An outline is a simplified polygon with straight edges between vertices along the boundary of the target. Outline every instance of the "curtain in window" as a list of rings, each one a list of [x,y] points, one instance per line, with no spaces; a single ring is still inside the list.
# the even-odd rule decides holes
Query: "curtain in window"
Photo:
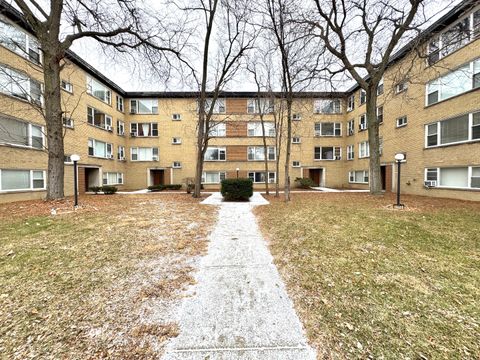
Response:
[[[441,122],[441,144],[445,144],[455,142],[468,140],[468,126],[469,118],[468,114],[460,117],[455,118]]]
[[[149,130],[150,128],[150,124],[146,123],[142,124],[141,125],[143,134],[142,132],[143,137],[144,136],[149,136],[151,135]]]
[[[480,188],[480,167],[473,167],[472,170],[471,187],[474,188]]]
[[[104,157],[106,157],[106,150],[105,143],[103,142],[95,141],[95,156]]]
[[[1,170],[1,190],[13,190],[30,189],[30,171],[26,170]]]
[[[468,168],[444,168],[440,170],[440,186],[457,187],[468,187]]]
[[[0,142],[28,146],[28,124],[16,120],[4,118],[0,118]]]
[[[470,69],[470,65],[466,65],[453,72],[448,74],[441,79],[442,87],[441,95],[442,99],[446,99],[467,91],[471,89],[471,81],[472,75]]]

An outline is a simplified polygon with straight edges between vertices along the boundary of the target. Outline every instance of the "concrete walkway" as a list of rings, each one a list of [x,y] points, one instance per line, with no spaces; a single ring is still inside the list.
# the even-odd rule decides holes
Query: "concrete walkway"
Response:
[[[185,298],[178,313],[178,320],[180,327],[180,335],[172,340],[167,346],[163,360],[221,360],[252,360],[256,359],[275,360],[315,360],[315,353],[308,345],[300,322],[287,295],[285,288],[257,226],[256,220],[251,210],[256,203],[265,203],[265,199],[258,194],[252,199],[254,203],[228,203],[219,201],[219,194],[213,194],[205,203],[221,203],[218,222],[211,236],[208,253],[201,261],[192,295]]]

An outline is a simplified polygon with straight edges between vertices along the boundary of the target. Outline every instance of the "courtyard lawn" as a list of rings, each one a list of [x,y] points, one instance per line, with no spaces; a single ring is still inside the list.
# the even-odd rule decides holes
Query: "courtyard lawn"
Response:
[[[81,208],[73,213],[71,200],[56,202],[35,201],[0,205],[0,357],[11,359],[41,358],[70,359],[103,358],[158,358],[165,340],[178,334],[178,326],[171,321],[171,306],[180,300],[182,289],[193,282],[192,267],[195,257],[206,251],[206,238],[215,221],[216,211],[214,207],[203,206],[186,194],[150,194],[142,195],[85,196],[80,198]],[[52,207],[57,208],[55,215],[50,213]]]
[[[294,194],[292,202],[288,204],[269,196],[272,205],[257,208],[256,212],[263,232],[270,243],[271,250],[311,342],[318,349],[320,359],[366,358],[384,359],[480,359],[480,203],[406,196],[401,199],[408,207],[405,211],[392,210],[393,196],[373,197],[367,194],[310,194]]]

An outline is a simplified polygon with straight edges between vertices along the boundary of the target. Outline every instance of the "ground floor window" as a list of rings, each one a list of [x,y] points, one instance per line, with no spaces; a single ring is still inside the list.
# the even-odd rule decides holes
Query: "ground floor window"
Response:
[[[104,173],[103,174],[103,185],[116,185],[123,184],[123,173],[111,172],[106,172]]]
[[[349,182],[352,183],[357,183],[368,184],[369,180],[369,172],[365,170],[360,170],[362,171],[350,171],[349,174]]]
[[[207,184],[218,184],[227,177],[225,172],[204,172],[202,175],[202,183]]]
[[[436,168],[427,168],[425,171],[425,182],[430,187],[434,186],[451,188],[474,189],[480,189],[480,167],[468,166],[462,167]]]
[[[249,178],[255,183],[265,183],[265,172],[249,172],[248,175]],[[268,175],[268,182],[271,183],[275,183],[276,179],[276,173],[274,172],[269,172]]]
[[[35,170],[22,170],[0,169],[0,191],[31,190],[43,190],[46,188],[45,175],[45,171]]]

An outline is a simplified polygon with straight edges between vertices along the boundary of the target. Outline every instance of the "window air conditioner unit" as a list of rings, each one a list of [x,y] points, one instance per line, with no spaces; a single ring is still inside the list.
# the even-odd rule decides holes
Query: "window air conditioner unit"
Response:
[[[429,188],[436,187],[437,185],[437,181],[433,180],[428,180],[424,182],[424,186],[427,188]]]
[[[114,157],[115,156],[111,155],[106,156],[109,158],[107,159],[114,159]]]
[[[152,161],[158,161],[159,159],[157,155],[153,155],[152,157]]]
[[[354,130],[353,129],[349,129],[348,134],[349,136],[350,134],[350,136],[354,134]]]
[[[106,130],[112,132],[112,126],[108,125],[106,126]]]
[[[121,156],[120,155],[119,160],[124,161],[125,160],[125,156]]]
[[[360,130],[366,130],[367,126],[366,128],[366,124],[360,124],[359,127]]]
[[[136,137],[137,136],[137,132],[131,132],[130,135],[132,137]]]
[[[275,179],[273,178],[269,178],[268,183],[275,183]]]
[[[335,156],[335,160],[341,160],[341,156]]]

